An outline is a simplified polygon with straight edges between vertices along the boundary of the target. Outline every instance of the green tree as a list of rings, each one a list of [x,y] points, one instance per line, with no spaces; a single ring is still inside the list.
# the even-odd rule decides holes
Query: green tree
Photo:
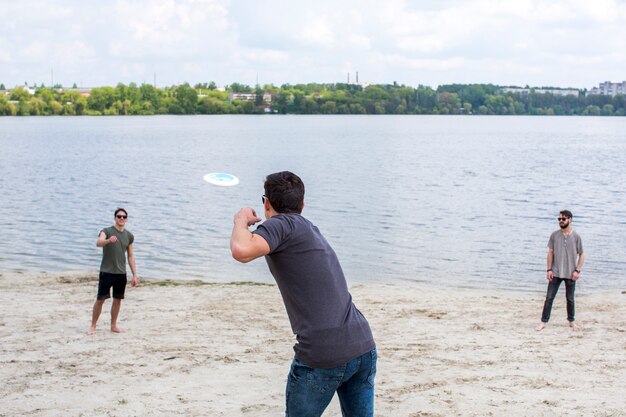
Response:
[[[199,113],[204,114],[229,114],[235,111],[234,107],[230,102],[213,97],[209,96],[201,99],[199,103],[198,108]]]
[[[583,113],[584,115],[599,116],[601,113],[601,108],[595,105],[590,105],[586,107]]]
[[[49,103],[50,113],[51,114],[55,115],[59,115],[63,114],[63,108],[62,104],[55,100],[53,100]]]
[[[382,104],[377,102],[373,104],[373,113],[376,114],[385,114],[385,108]]]
[[[142,84],[139,88],[139,100],[143,102],[149,102],[152,109],[157,109],[159,108],[162,95],[161,91],[149,84]]]
[[[232,102],[233,108],[233,113],[240,114],[253,114],[256,112],[254,102],[245,100],[236,100]]]
[[[118,100],[118,90],[112,87],[99,87],[97,88],[93,88],[90,95],[87,100],[88,105],[89,109],[104,113],[105,110],[111,108],[114,102]]]
[[[16,109],[14,105],[8,101],[6,97],[4,95],[0,95],[0,115],[4,115],[13,116],[16,114]]]
[[[319,107],[320,114],[336,114],[337,112],[337,106],[335,102],[333,101],[328,101],[324,103]]]
[[[37,97],[31,97],[30,101],[29,102],[29,114],[32,115],[45,115],[46,113],[46,104],[41,98]]]
[[[182,112],[177,114],[196,114],[197,109],[198,97],[196,90],[192,88],[188,85],[181,85],[176,88],[175,97],[179,107]]]
[[[288,112],[290,103],[293,103],[293,96],[288,92],[281,90],[277,94],[272,102],[273,107],[277,112],[281,114],[285,114]]]
[[[421,113],[432,113],[434,109],[437,104],[437,94],[432,88],[419,85],[416,91],[416,112]]]
[[[363,95],[366,99],[382,101],[383,100],[388,100],[391,96],[381,87],[376,85],[372,85],[365,88]]]
[[[240,92],[251,93],[254,91],[253,90],[250,86],[238,83],[232,83],[228,89],[233,92]]]
[[[19,101],[19,102],[16,107],[17,107],[17,115],[19,116],[23,116],[30,115],[30,105],[29,101]]]
[[[311,97],[307,97],[303,100],[302,107],[302,113],[307,114],[314,114],[318,113],[318,105],[316,101]]]
[[[116,86],[116,98],[121,101],[128,100],[132,102],[137,102],[141,99],[141,94],[139,89],[135,83],[131,83],[127,86],[121,83]]]
[[[358,103],[355,103],[350,105],[350,112],[353,114],[366,114],[367,112],[365,108],[362,104]]]
[[[460,112],[461,102],[458,94],[454,93],[446,92],[442,92],[437,95],[437,109],[440,114],[457,114]]]
[[[614,106],[611,104],[605,104],[602,108],[601,114],[607,116],[612,116],[614,113]]]
[[[256,94],[255,101],[255,105],[258,106],[262,106],[264,103],[264,92],[262,89],[258,88],[257,88],[255,92]]]
[[[12,89],[10,94],[9,99],[13,101],[26,102],[30,99],[30,94],[26,89],[19,87]]]
[[[55,95],[56,97],[55,91],[43,87],[38,89],[35,93],[35,97],[39,97],[41,99],[47,104],[54,100],[55,100]]]

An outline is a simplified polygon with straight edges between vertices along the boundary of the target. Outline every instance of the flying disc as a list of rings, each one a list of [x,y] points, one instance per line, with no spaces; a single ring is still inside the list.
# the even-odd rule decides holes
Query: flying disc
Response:
[[[233,175],[226,173],[209,173],[203,177],[205,181],[211,184],[221,186],[233,186],[239,184],[239,179]]]

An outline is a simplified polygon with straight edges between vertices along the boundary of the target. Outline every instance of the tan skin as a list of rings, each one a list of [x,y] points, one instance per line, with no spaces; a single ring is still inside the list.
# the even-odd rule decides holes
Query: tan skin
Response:
[[[111,309],[111,324],[110,331],[116,333],[120,333],[125,331],[117,325],[119,314],[121,307],[121,299],[113,298]],[[99,300],[97,299],[94,304],[92,312],[92,321],[91,326],[87,334],[92,335],[95,333],[98,320],[102,311],[105,299]],[[136,273],[135,259],[133,247],[133,244],[130,244],[127,249],[127,258],[132,273],[131,286],[135,287],[139,284],[139,279]],[[96,245],[98,247],[103,247],[109,244],[114,244],[119,240],[114,235],[107,239],[105,233],[101,232],[97,240]],[[116,216],[114,226],[118,231],[123,232],[128,218],[121,218]],[[117,214],[123,215],[126,214],[122,211]]]

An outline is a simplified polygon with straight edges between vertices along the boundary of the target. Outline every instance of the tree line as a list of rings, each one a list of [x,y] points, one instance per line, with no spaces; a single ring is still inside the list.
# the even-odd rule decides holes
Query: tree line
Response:
[[[275,86],[271,85],[252,87],[237,82],[221,90],[212,82],[193,85],[185,84],[163,88],[157,88],[149,84],[138,85],[134,83],[92,88],[86,97],[78,88],[64,89],[60,86],[49,88],[42,86],[35,89],[34,94],[23,88],[14,88],[8,95],[0,93],[0,115],[20,116],[33,115],[108,115],[203,114],[258,114],[267,113],[290,114],[434,114],[499,115],[589,115],[626,116],[626,96],[588,95],[583,89],[578,96],[534,92],[531,88],[529,93],[504,93],[500,86],[489,84],[456,84],[442,85],[436,88],[420,85],[416,88],[397,84],[364,86],[344,83],[326,84],[316,83]],[[249,93],[247,99],[229,99],[229,93]]]

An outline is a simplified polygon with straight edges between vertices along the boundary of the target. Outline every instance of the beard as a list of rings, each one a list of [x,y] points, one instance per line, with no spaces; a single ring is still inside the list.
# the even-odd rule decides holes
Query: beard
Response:
[[[559,224],[560,228],[563,229],[567,228],[569,225],[569,221],[566,222],[560,223]]]

